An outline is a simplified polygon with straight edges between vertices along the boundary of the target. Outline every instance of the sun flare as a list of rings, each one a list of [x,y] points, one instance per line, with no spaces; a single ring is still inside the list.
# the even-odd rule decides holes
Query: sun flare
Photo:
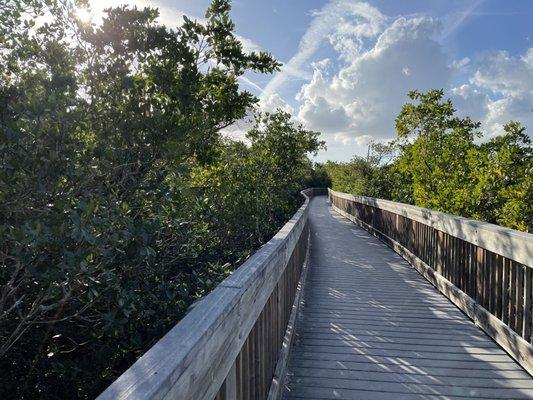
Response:
[[[86,23],[91,23],[93,18],[93,14],[89,8],[85,7],[78,7],[75,12],[76,16],[81,22]]]

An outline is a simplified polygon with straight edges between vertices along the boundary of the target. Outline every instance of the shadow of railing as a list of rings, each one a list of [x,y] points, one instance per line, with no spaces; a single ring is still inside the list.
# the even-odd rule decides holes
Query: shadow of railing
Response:
[[[379,199],[349,195],[329,190],[329,198],[334,209],[379,238],[401,255],[505,349],[529,372],[533,374],[533,269],[531,263],[533,259],[533,235],[478,221],[471,220],[413,206]]]
[[[328,215],[320,197],[311,203],[311,220],[310,267],[304,301],[297,327],[298,336],[291,360],[291,384],[289,388],[295,397],[307,398],[376,398],[378,394],[385,398],[458,398],[463,397],[529,399],[533,393],[533,381],[515,362],[433,287],[426,282],[396,254],[388,249],[384,244],[338,215]]]

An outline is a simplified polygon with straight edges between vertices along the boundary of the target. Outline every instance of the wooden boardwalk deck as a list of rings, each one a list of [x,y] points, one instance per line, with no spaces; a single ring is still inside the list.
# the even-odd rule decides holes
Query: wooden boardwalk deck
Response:
[[[533,379],[520,366],[398,255],[377,239],[330,210],[324,196],[312,198],[310,213],[311,241],[309,267],[302,305],[298,315],[294,342],[289,361],[284,399],[389,399],[393,400],[414,399],[533,399]]]

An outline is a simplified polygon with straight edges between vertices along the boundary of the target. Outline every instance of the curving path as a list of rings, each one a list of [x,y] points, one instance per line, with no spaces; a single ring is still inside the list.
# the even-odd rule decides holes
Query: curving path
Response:
[[[298,315],[294,342],[289,360],[284,399],[389,399],[393,400],[414,399],[533,399],[533,379],[498,346],[398,255],[377,239],[330,210],[324,196],[311,199],[310,212],[311,241],[309,266],[302,304]]]

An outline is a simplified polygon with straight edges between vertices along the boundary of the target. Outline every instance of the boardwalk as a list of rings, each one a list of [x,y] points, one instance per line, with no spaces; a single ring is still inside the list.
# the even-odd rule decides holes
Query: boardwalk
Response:
[[[304,293],[304,300],[298,316],[294,343],[290,357],[284,399],[463,399],[467,398],[500,399],[533,399],[533,381],[528,374],[442,295],[438,292],[401,258],[378,240],[330,210],[323,196],[312,199],[310,213],[311,241],[309,268]]]

